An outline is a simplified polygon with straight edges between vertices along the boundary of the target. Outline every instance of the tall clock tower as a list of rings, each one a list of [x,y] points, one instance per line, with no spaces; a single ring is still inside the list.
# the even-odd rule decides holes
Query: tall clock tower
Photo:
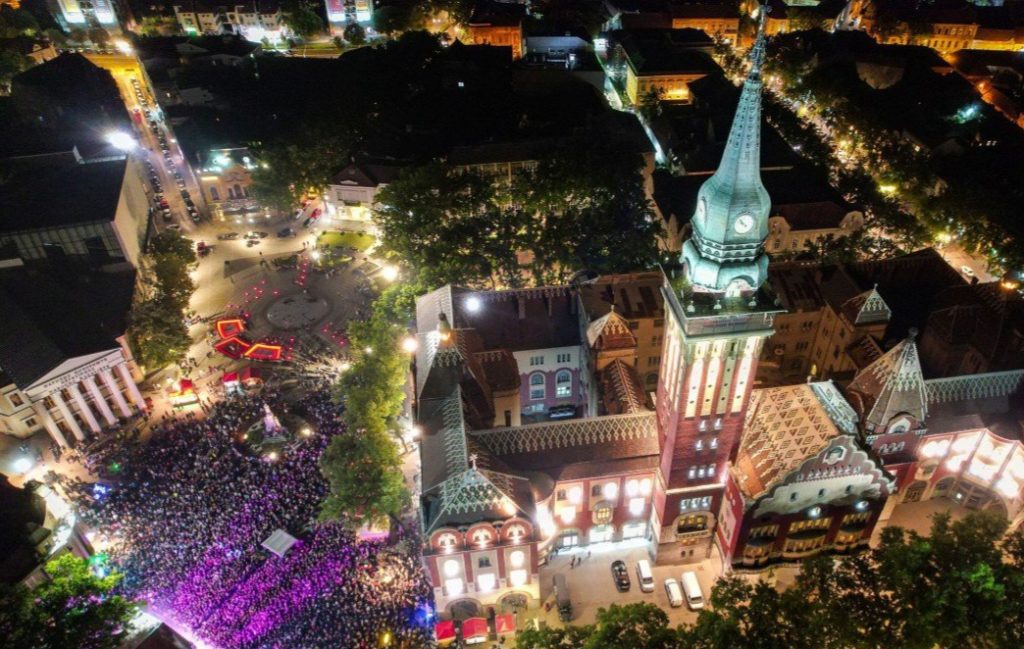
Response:
[[[783,311],[765,286],[768,261],[763,246],[768,233],[770,201],[760,177],[761,73],[765,50],[764,13],[761,9],[758,35],[751,52],[751,64],[719,168],[700,188],[689,240],[684,244],[681,259],[682,271],[664,282],[662,291],[666,307],[666,328],[657,398],[662,483],[657,504],[659,518],[658,561],[670,563],[704,559],[710,552],[728,486],[729,464],[735,459],[759,357],[765,340],[772,334],[774,315]]]

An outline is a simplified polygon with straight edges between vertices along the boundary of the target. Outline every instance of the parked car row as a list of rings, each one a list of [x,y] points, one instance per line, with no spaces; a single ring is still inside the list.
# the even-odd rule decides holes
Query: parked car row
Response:
[[[692,571],[687,571],[682,573],[680,581],[671,578],[665,579],[664,586],[671,606],[678,607],[685,602],[691,610],[698,610],[704,607],[704,599],[696,573]],[[631,587],[631,580],[625,561],[617,560],[611,564],[611,572],[616,588],[619,592],[628,592]],[[636,564],[635,572],[642,592],[654,592],[655,582],[650,562],[646,560],[639,560]]]

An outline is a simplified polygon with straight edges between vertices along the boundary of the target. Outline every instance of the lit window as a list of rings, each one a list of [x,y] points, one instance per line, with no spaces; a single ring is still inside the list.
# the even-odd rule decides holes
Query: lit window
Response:
[[[716,465],[712,464],[707,466],[707,470],[708,476],[714,477],[713,476],[715,475],[716,471]]]
[[[445,562],[443,568],[444,574],[446,577],[451,578],[458,576],[460,573],[460,566],[459,561],[454,559],[450,559]]]
[[[487,546],[491,541],[491,532],[487,529],[482,528],[474,531],[472,535],[472,542],[480,546]]]
[[[522,550],[517,550],[510,553],[509,557],[509,561],[512,568],[522,568],[525,563],[525,554]]]
[[[695,450],[700,451],[703,449],[703,440],[699,439],[698,439],[695,444]]]
[[[807,510],[807,516],[810,518],[818,518],[821,514],[822,511],[820,507],[814,506]]]
[[[582,501],[582,488],[579,486],[574,486],[568,490],[568,496],[571,503],[578,504]]]
[[[632,498],[629,502],[629,510],[631,514],[635,516],[639,516],[643,511],[645,506],[645,502],[643,498]]]
[[[710,448],[712,449],[716,449],[718,445],[718,439],[717,437],[710,439]]]
[[[618,484],[615,482],[609,482],[604,485],[603,490],[603,494],[606,499],[613,500],[617,497],[618,491]]]
[[[463,590],[463,581],[459,578],[454,578],[445,580],[445,588],[448,596],[457,596],[462,594]]]
[[[696,467],[692,466],[688,468],[688,479],[694,479],[696,475]]]
[[[575,518],[576,512],[574,508],[568,507],[560,510],[559,516],[562,521],[567,524],[571,523]]]
[[[533,400],[544,399],[546,394],[545,379],[544,375],[540,373],[536,373],[530,376],[530,398]]]
[[[571,395],[571,385],[572,381],[571,374],[568,370],[561,370],[556,375],[556,397],[567,397]]]
[[[521,525],[515,524],[508,527],[506,533],[507,537],[514,542],[519,542],[525,535],[525,528]]]
[[[645,496],[651,494],[652,484],[652,480],[649,478],[645,478],[640,481],[640,493]]]
[[[630,497],[634,497],[638,495],[640,487],[639,488],[639,483],[636,479],[631,479],[626,482],[626,494]]]
[[[524,585],[527,580],[527,571],[524,569],[517,569],[510,571],[509,576],[510,582],[512,586],[516,587]]]
[[[456,535],[451,533],[444,533],[439,536],[437,541],[439,548],[446,552],[450,552],[454,550],[458,542]]]
[[[478,590],[481,592],[488,592],[494,589],[496,584],[496,579],[494,574],[482,574],[477,577]]]

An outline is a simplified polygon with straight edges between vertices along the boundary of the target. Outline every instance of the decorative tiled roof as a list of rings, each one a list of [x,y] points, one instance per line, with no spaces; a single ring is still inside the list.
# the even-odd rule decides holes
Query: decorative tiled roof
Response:
[[[838,435],[856,431],[856,414],[830,381],[756,390],[752,396],[744,433],[735,465],[738,486],[748,498],[756,498],[768,491],[807,458],[815,454]]]
[[[1024,370],[1014,370],[1009,371],[967,375],[936,379],[925,380],[928,405],[934,405],[962,401],[1009,396],[1018,390],[1024,378]]]
[[[857,405],[866,429],[872,431],[885,427],[893,417],[904,412],[923,422],[926,416],[928,403],[925,384],[914,339],[917,331],[912,331],[910,336],[856,375],[848,388],[856,407]]]
[[[633,367],[620,359],[616,359],[601,370],[601,382],[603,390],[603,400],[608,414],[630,414],[641,413],[647,410],[647,401],[643,386]]]
[[[657,437],[655,412],[641,413],[547,422],[516,427],[471,431],[471,437],[493,453],[500,455],[562,449],[577,446],[612,443],[621,441]]]
[[[879,294],[877,288],[873,288],[849,300],[843,307],[843,311],[852,322],[858,325],[884,322],[888,322],[892,315],[891,310]]]
[[[637,347],[637,340],[630,329],[627,321],[620,315],[616,311],[613,304],[611,309],[608,313],[592,322],[587,328],[586,332],[588,343],[592,349],[603,350]]]

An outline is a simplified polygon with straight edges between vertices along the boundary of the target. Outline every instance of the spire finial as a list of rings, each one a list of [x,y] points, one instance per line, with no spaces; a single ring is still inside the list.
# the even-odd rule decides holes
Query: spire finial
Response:
[[[477,470],[477,453],[473,453],[469,455],[469,460],[471,464],[471,466],[474,471]]]
[[[758,27],[754,44],[750,52],[751,66],[748,78],[755,78],[759,77],[761,68],[763,64],[765,56],[765,30],[767,15],[772,10],[767,4],[763,5],[759,4],[756,12],[756,16],[758,20]]]

